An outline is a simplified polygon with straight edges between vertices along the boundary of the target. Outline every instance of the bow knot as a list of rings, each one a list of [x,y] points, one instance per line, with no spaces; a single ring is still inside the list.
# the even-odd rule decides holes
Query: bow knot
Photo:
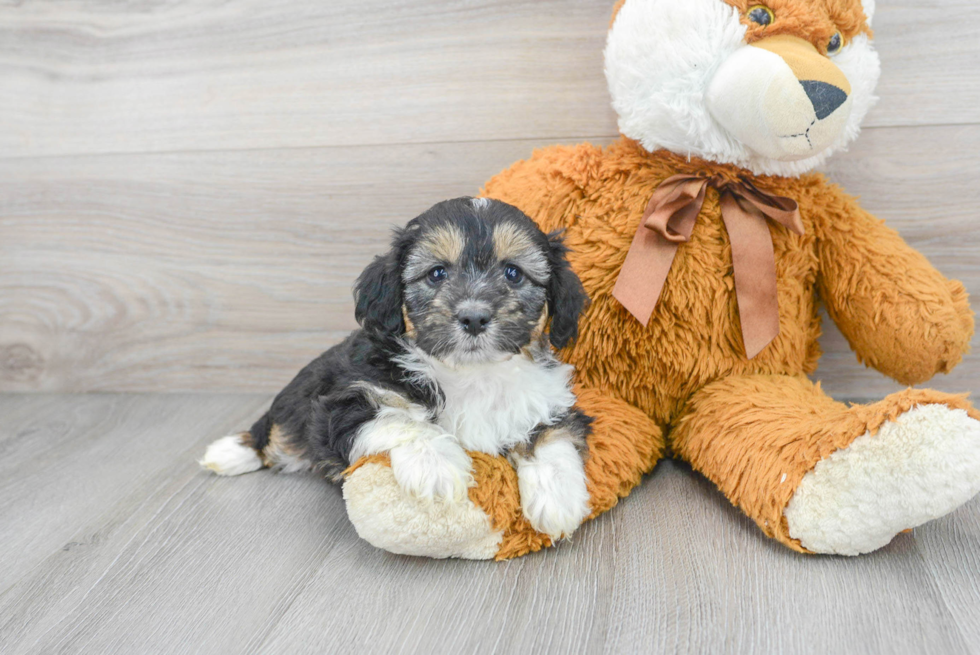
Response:
[[[718,191],[722,217],[731,243],[736,292],[746,354],[751,360],[779,334],[779,320],[774,249],[766,220],[772,220],[800,235],[806,233],[795,200],[763,192],[746,179],[732,181],[720,176],[677,175],[665,180],[654,193],[646,209],[612,294],[646,327],[657,304],[679,244],[689,240],[704,203],[709,185]]]

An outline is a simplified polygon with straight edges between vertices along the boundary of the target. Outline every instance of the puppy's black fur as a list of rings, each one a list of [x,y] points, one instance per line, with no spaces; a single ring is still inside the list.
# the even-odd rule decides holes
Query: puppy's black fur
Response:
[[[277,425],[285,442],[279,445],[293,455],[317,464],[332,480],[350,464],[349,455],[359,427],[375,417],[378,410],[359,385],[365,383],[397,391],[415,403],[431,409],[438,405],[439,399],[428,386],[419,386],[406,379],[403,370],[392,361],[392,357],[405,351],[396,341],[382,337],[380,333],[363,329],[357,331],[306,366],[275,398],[269,411],[253,425],[250,431],[252,447],[261,452],[268,445],[271,428]]]
[[[544,336],[539,332],[543,321],[550,317],[550,343],[560,349],[576,337],[578,320],[587,298],[580,282],[567,263],[566,248],[557,234],[545,235],[526,215],[506,203],[463,198],[438,204],[395,232],[390,252],[375,259],[361,274],[354,287],[355,317],[362,328],[306,366],[274,399],[270,411],[254,424],[245,439],[261,454],[275,437],[279,451],[309,462],[336,481],[350,462],[350,454],[359,429],[378,415],[379,407],[365,387],[389,390],[435,414],[443,397],[440,390],[416,380],[397,362],[413,346],[439,359],[463,357],[472,362],[501,353],[517,353]],[[460,329],[458,307],[475,305],[490,316],[486,332],[472,338]],[[514,242],[527,262],[527,271],[508,261],[497,261],[496,252]],[[590,420],[576,410],[569,420],[585,438]],[[433,281],[435,267],[448,270],[445,281]],[[520,270],[521,281],[513,282],[513,268]],[[511,236],[510,241],[501,241],[501,232]]]

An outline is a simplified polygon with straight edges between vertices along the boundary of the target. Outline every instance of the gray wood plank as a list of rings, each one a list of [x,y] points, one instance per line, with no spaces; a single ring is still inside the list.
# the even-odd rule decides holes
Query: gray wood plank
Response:
[[[166,396],[48,397],[69,408],[73,403],[101,405],[112,433],[149,434],[161,423],[186,432],[185,446],[157,459],[135,462],[132,453],[118,447],[105,455],[106,468],[138,468],[147,474],[136,488],[111,498],[93,496],[89,501],[103,510],[75,520],[76,529],[65,545],[50,552],[0,596],[0,651],[13,653],[84,652],[116,653],[495,652],[645,652],[810,653],[837,652],[966,653],[974,642],[980,575],[975,549],[980,522],[980,498],[944,519],[902,536],[879,553],[859,558],[804,557],[767,540],[708,483],[681,464],[666,461],[618,508],[582,528],[574,540],[555,549],[505,563],[440,561],[392,556],[360,542],[345,516],[339,490],[313,475],[277,475],[264,471],[229,480],[198,471],[194,459],[219,425],[256,411],[256,397]],[[81,464],[100,449],[96,440],[82,437],[72,453],[70,441],[57,448]],[[60,530],[59,498],[44,498],[37,507],[52,532]],[[98,485],[108,469],[79,465],[73,486]],[[26,476],[21,485],[38,490],[37,476]],[[59,433],[52,422],[39,431]],[[171,419],[159,419],[169,406]]]
[[[263,653],[324,652],[353,652],[367,648],[376,653],[488,652],[599,652],[611,619],[607,607],[617,561],[609,549],[614,547],[615,521],[601,520],[584,526],[571,542],[562,543],[557,549],[502,563],[443,561],[398,557],[375,551],[357,551],[356,557],[339,549],[332,552],[258,649]],[[338,589],[343,589],[343,598],[336,598]]]
[[[866,121],[867,126],[917,126],[974,123],[980,122],[980,69],[976,64],[980,49],[980,23],[975,12],[980,12],[980,5],[970,0],[889,0],[878,3],[874,22],[875,42],[882,61],[882,75],[877,91],[880,101]],[[928,28],[922,19],[924,14],[944,16]]]
[[[118,156],[0,161],[0,320],[0,390],[143,391],[190,389],[276,391],[307,361],[355,327],[350,288],[364,266],[387,247],[392,226],[403,224],[438,200],[477,192],[481,183],[509,163],[530,154],[536,142],[497,142],[477,144]]]
[[[521,3],[507,1],[373,0],[289,0],[272,5],[256,0],[157,3],[142,1],[111,6],[82,2],[9,4],[0,15],[0,86],[7,90],[0,99],[0,152],[11,157],[80,153],[237,149],[432,142],[615,134],[615,122],[605,89],[601,53],[613,2],[555,0]]]
[[[24,580],[2,599],[0,605],[30,618],[18,633],[31,652],[166,653],[240,653],[289,607],[289,597],[302,587],[332,547],[362,547],[345,516],[339,490],[316,476],[277,476],[267,471],[235,479],[221,479],[197,470],[191,458],[181,471],[181,486],[156,493],[134,518],[108,534],[85,553],[59,553],[38,567],[39,580]],[[50,601],[55,589],[71,590],[67,598]],[[43,613],[33,612],[37,604],[44,604]]]
[[[168,515],[179,510],[181,499],[179,495],[196,475],[196,471],[189,475],[161,475],[145,491],[145,497],[122,500],[105,505],[101,516],[89,525],[82,525],[61,548],[48,555],[0,596],[0,633],[4,637],[0,644],[0,652],[12,653],[42,652],[36,648],[37,642],[58,625],[62,619],[76,608],[85,604],[92,590],[112,567],[125,547],[136,540],[153,538],[145,526],[153,517],[162,513]]]
[[[614,618],[603,652],[700,653],[970,653],[959,625],[916,547],[923,534],[937,531],[934,525],[923,526],[915,535],[902,535],[889,546],[871,555],[855,558],[798,555],[770,540],[719,494],[712,484],[685,465],[666,461],[626,500],[617,516],[616,575],[609,612]],[[957,565],[964,560],[961,551],[949,557]],[[967,547],[958,541],[953,550]]]
[[[314,476],[256,476],[236,485],[201,471],[196,462],[209,440],[247,424],[269,401],[252,395],[160,396],[49,397],[51,402],[98,405],[105,410],[109,441],[122,434],[136,445],[105,450],[98,441],[77,430],[81,445],[60,447],[61,457],[77,463],[77,474],[63,494],[39,493],[46,484],[38,475],[20,475],[16,483],[32,499],[33,519],[45,529],[46,538],[59,546],[35,556],[12,544],[21,569],[28,560],[35,565],[0,596],[0,652],[239,652],[228,644],[249,638],[248,627],[259,628],[275,608],[277,584],[284,590],[301,583],[312,554],[330,540],[330,524],[339,522],[350,531],[338,490]],[[143,582],[144,603],[133,616],[119,617],[117,605],[107,615],[98,612],[114,602],[132,607],[123,587]],[[121,475],[120,471],[137,471],[140,481],[128,489],[103,482]],[[235,594],[242,585],[265,585],[266,603]],[[72,492],[88,503],[81,511],[67,506]],[[189,524],[182,550],[171,538]],[[216,607],[218,623],[199,622],[212,616],[204,609]],[[276,518],[300,529],[298,533],[285,530]],[[99,455],[104,466],[90,466],[93,456]],[[14,498],[21,511],[27,510],[24,499]],[[48,424],[37,432],[58,432]],[[99,493],[110,485],[114,495]],[[1,516],[0,525],[8,526],[7,516]],[[241,569],[243,554],[249,567]],[[224,545],[213,548],[210,539]],[[103,633],[107,625],[116,632]]]
[[[91,153],[268,148],[516,139],[560,139],[617,134],[602,71],[602,50],[613,1],[571,0],[444,2],[437,0],[354,0],[263,2],[252,0],[159,3],[143,0],[111,4],[84,2],[7,3],[0,14],[0,151],[6,157]],[[979,6],[970,0],[894,1],[880,4],[875,26],[884,66],[879,105],[868,120],[874,126],[968,123],[980,121]]]
[[[200,448],[203,433],[215,437],[249,425],[265,407],[269,398],[250,396],[244,404],[240,396],[209,396],[205,399],[178,395],[144,397],[99,395],[95,396],[38,396],[45,401],[25,416],[6,418],[0,426],[0,496],[5,500],[0,506],[0,592],[6,589],[52,553],[72,546],[72,537],[83,525],[104,520],[101,516],[123,499],[124,508],[140,502],[140,490],[158,485],[160,472],[178,461],[184,470]]]
[[[274,393],[292,377],[299,367],[354,328],[350,287],[363,266],[386,246],[390,227],[408,220],[437,200],[476,192],[484,180],[546,142],[510,141],[471,144],[56,158],[0,161],[0,344],[0,390],[97,391],[223,390]],[[851,151],[830,161],[829,173],[924,252],[945,274],[962,279],[975,297],[980,293],[980,231],[975,229],[980,171],[980,126],[868,129]],[[860,366],[833,324],[825,321],[824,356],[818,376],[837,397],[872,397],[899,388],[894,382]],[[980,347],[952,374],[931,384],[949,391],[980,390]]]
[[[50,405],[51,400],[46,394],[28,393],[0,393],[0,415],[7,429],[0,429],[0,464],[4,461],[8,452],[13,449],[24,423],[35,419],[39,411]]]
[[[915,543],[919,554],[933,577],[950,614],[955,618],[963,636],[976,652],[980,645],[980,498],[976,498],[953,513],[915,531]]]

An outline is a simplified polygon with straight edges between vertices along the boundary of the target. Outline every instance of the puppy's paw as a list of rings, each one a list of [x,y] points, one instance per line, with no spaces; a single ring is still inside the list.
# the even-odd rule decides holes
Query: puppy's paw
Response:
[[[441,435],[433,437],[419,438],[395,447],[390,452],[391,466],[396,480],[403,489],[422,500],[434,500],[454,502],[460,502],[467,498],[467,491],[474,483],[471,470],[472,463],[468,455],[450,435]]]
[[[569,537],[591,513],[583,461],[574,445],[567,441],[557,441],[538,446],[532,458],[519,460],[516,467],[523,513],[534,529],[550,536],[554,543],[562,537]]]
[[[204,468],[208,469],[221,476],[234,476],[254,471],[262,468],[263,464],[259,454],[250,446],[245,443],[245,434],[226,436],[211,443],[206,450],[204,457],[198,463]]]

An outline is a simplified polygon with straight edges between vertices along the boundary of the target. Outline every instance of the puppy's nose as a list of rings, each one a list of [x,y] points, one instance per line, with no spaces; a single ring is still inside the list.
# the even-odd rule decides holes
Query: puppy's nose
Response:
[[[822,120],[829,116],[847,100],[847,93],[843,90],[834,85],[819,81],[807,80],[800,82],[812,104],[818,120]]]
[[[460,311],[457,315],[457,319],[466,332],[473,336],[477,336],[485,331],[491,319],[491,314],[488,309],[480,308],[468,308]]]

